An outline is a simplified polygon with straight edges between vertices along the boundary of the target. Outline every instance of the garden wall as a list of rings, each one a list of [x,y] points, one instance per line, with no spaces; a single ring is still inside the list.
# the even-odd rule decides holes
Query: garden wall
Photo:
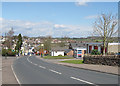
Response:
[[[105,56],[99,55],[100,56],[93,55],[95,56],[92,55],[90,56],[84,56],[83,58],[83,62],[86,64],[98,64],[103,65],[116,66],[120,66],[120,56],[109,55]]]

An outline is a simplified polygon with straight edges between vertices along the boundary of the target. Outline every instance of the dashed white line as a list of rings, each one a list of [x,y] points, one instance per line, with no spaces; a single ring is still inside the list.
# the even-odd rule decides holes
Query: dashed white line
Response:
[[[37,64],[33,64],[36,65],[37,67]]]
[[[11,68],[16,79],[19,85],[21,86],[21,84],[15,73],[12,65],[11,64]]]
[[[75,80],[76,80],[89,84],[93,84],[93,85],[95,84],[90,82],[77,78],[73,77],[69,77],[71,78]]]
[[[62,73],[55,71],[56,70],[49,69],[50,71],[58,74],[62,74]]]
[[[47,69],[44,67],[39,65],[40,68]]]

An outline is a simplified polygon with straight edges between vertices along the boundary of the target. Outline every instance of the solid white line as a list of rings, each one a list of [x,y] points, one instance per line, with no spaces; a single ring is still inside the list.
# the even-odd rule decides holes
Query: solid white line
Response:
[[[63,74],[54,70],[48,69],[51,71],[58,74]]]
[[[91,84],[95,85],[95,84],[84,80],[77,78],[73,77],[69,77],[75,80],[76,80],[89,84]]]
[[[39,65],[40,68],[47,69],[44,67]]]
[[[21,86],[21,84],[15,73],[12,65],[11,64],[11,68],[16,79],[19,85]]]

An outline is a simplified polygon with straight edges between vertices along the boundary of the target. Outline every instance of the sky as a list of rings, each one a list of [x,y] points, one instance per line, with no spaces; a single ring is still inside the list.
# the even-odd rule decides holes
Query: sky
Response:
[[[40,36],[47,36],[49,35],[53,37],[62,37],[66,36],[71,37],[84,37],[91,36],[93,31],[93,24],[96,19],[99,15],[103,13],[107,14],[112,13],[113,15],[118,13],[118,3],[116,2],[89,2],[85,3],[75,2],[3,2],[2,5],[2,17],[0,14],[0,21],[2,21],[2,27],[1,25],[2,31],[2,35],[6,34],[4,33],[8,31],[9,31],[11,27],[14,29],[15,35],[19,34],[20,33],[25,36],[35,37]]]

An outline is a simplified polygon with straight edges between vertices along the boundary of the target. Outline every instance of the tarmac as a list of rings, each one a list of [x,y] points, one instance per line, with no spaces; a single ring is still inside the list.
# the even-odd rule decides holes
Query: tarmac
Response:
[[[35,56],[38,58],[48,62],[52,62],[53,63],[62,65],[67,66],[78,68],[82,68],[82,69],[95,71],[107,73],[114,74],[118,74],[116,75],[120,74],[118,70],[118,67],[116,66],[110,66],[100,65],[86,64],[78,64],[64,63],[63,63],[59,61],[68,60],[74,60],[72,59],[44,59],[39,56]],[[0,78],[2,82],[2,84],[18,84],[17,80],[16,79],[12,70],[11,65],[14,63],[12,62],[18,58],[14,57],[8,57],[7,59],[3,58],[0,57],[0,60],[2,63],[0,67],[1,70],[0,71],[1,77]],[[73,59],[76,60],[78,59]],[[1,68],[2,66],[2,70]]]
[[[82,69],[95,71],[100,72],[107,73],[111,74],[120,75],[120,67],[116,66],[111,66],[103,65],[89,64],[79,64],[65,63],[59,61],[70,60],[79,60],[75,58],[73,59],[44,59],[39,56],[36,57],[45,61],[54,63],[62,65],[71,67],[80,68]]]

